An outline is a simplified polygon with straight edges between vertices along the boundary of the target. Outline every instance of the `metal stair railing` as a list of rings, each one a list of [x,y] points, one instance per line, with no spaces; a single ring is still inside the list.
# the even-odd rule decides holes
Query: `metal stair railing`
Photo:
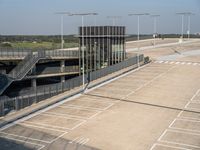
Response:
[[[7,75],[11,78],[15,80],[20,80],[24,78],[25,76],[33,67],[40,59],[45,58],[45,52],[43,51],[36,51],[38,52],[33,52],[26,56],[24,60],[19,63],[19,64]]]
[[[0,74],[0,95],[4,92],[11,83],[16,80],[20,80],[23,79],[26,75],[40,59],[45,58],[45,51],[36,51],[38,52],[33,52],[27,55],[24,60],[19,63],[10,73],[6,75],[4,74]]]
[[[4,74],[0,74],[0,96],[12,82],[13,80],[11,78]]]

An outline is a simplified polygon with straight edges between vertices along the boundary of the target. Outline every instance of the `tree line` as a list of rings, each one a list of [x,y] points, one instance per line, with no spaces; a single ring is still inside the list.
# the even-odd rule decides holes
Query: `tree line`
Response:
[[[39,42],[37,43],[42,42],[48,42],[59,43],[60,41],[60,35],[47,35],[49,36],[43,35],[0,35],[0,43],[5,42]],[[65,42],[72,43],[78,43],[78,38],[73,35],[64,35],[64,37],[63,37]]]

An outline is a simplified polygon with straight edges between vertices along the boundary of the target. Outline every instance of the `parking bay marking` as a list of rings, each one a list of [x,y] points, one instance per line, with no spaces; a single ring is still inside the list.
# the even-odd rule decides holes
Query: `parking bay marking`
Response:
[[[171,132],[178,133],[186,134],[198,136],[200,137],[200,134],[195,133],[191,133],[182,131],[178,131],[166,129],[164,133],[161,138],[158,139],[159,142],[163,142],[173,144],[181,145],[195,148],[200,148],[200,146],[189,144],[177,142],[175,142],[167,140],[162,140],[162,139],[165,135],[167,132]]]

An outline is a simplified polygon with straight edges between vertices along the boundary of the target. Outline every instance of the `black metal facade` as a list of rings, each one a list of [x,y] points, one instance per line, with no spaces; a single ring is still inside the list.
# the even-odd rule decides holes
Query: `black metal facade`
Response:
[[[80,27],[79,30],[80,50],[80,54],[82,54],[82,45],[84,50],[85,71],[90,72],[90,71],[94,71],[120,62],[124,60],[126,56],[125,51],[125,27],[123,26],[88,26],[84,27]],[[82,65],[82,61],[80,61],[81,67]]]

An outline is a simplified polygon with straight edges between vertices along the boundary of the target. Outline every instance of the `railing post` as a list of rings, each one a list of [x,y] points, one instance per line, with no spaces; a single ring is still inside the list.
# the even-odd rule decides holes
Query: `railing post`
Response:
[[[4,112],[4,101],[0,101],[0,117],[5,115]]]
[[[16,96],[15,99],[15,109],[18,110],[19,110],[19,98],[18,100]]]

